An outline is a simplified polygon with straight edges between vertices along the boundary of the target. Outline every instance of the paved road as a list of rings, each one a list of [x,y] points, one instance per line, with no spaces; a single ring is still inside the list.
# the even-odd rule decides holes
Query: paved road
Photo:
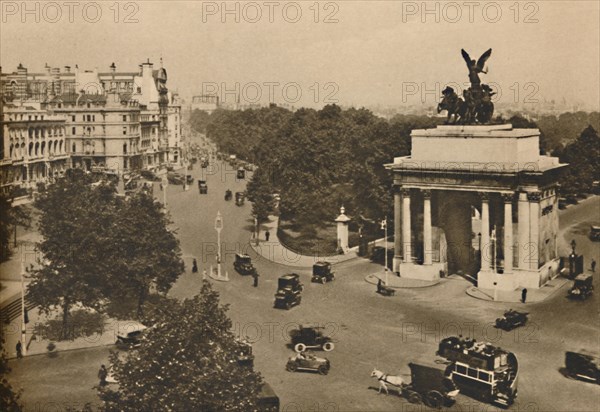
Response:
[[[397,396],[378,395],[375,389],[377,383],[369,376],[374,366],[391,374],[408,374],[408,362],[433,359],[438,342],[444,336],[461,334],[492,342],[516,353],[521,364],[518,402],[511,410],[544,411],[595,411],[600,403],[600,386],[566,379],[560,373],[565,350],[598,347],[599,337],[597,295],[583,303],[566,301],[566,286],[546,302],[531,305],[513,304],[514,309],[524,308],[530,312],[531,322],[527,327],[499,334],[490,325],[509,306],[501,303],[486,302],[470,298],[463,292],[469,284],[465,281],[448,279],[431,288],[398,291],[395,297],[387,298],[377,295],[374,286],[363,281],[365,275],[381,268],[361,259],[336,265],[337,277],[334,282],[324,285],[310,283],[308,270],[299,272],[306,286],[301,305],[288,311],[272,308],[277,277],[287,271],[285,267],[260,259],[246,245],[251,233],[250,203],[240,207],[223,200],[225,189],[243,190],[245,181],[236,181],[234,171],[220,167],[207,176],[209,195],[199,195],[196,184],[187,192],[171,185],[168,189],[169,206],[189,269],[172,289],[171,294],[179,298],[191,297],[199,291],[202,268],[215,263],[216,239],[214,219],[219,209],[224,218],[223,241],[224,269],[228,271],[231,282],[213,282],[224,303],[230,304],[230,313],[236,332],[254,341],[255,365],[280,396],[283,411],[350,410],[363,411],[420,410]],[[95,395],[87,389],[96,383],[96,369],[107,357],[106,349],[90,350],[89,355],[63,354],[57,359],[36,363],[33,358],[15,366],[15,376],[24,383],[28,411],[37,402],[65,393],[66,384],[73,387],[72,395],[60,395],[74,401]],[[325,355],[331,360],[332,370],[328,376],[284,371],[285,359],[294,352],[286,346],[288,330],[300,324],[323,324],[337,342],[336,350]],[[597,197],[561,213],[561,226],[571,228],[565,239],[575,236],[580,253],[595,253],[598,261],[598,243],[592,245],[582,231],[587,221],[596,217],[600,201]],[[248,250],[261,274],[259,288],[252,287],[252,279],[235,274],[232,266],[233,254],[239,250]],[[486,411],[495,409],[460,395],[455,410]],[[192,256],[198,258],[200,273],[190,274]],[[40,382],[48,395],[40,394]],[[197,178],[201,170],[193,170]]]

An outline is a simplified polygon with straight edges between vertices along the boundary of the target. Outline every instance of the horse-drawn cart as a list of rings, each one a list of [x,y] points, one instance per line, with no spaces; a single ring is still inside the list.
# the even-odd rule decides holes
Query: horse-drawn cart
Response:
[[[383,296],[394,296],[395,294],[395,289],[394,289],[383,284],[384,283],[380,280],[379,279],[377,286],[377,291],[375,291]]]
[[[451,406],[455,403],[455,398],[458,394],[459,390],[452,380],[447,376],[446,365],[434,363],[428,364],[424,364],[408,363],[411,370],[411,382],[407,384],[401,376],[394,376],[386,374],[376,369],[372,372],[371,376],[377,378],[379,382],[379,393],[382,389],[388,394],[387,385],[391,385],[397,388],[398,394],[408,400],[410,403],[417,404],[423,403],[432,408],[440,408],[443,406]]]

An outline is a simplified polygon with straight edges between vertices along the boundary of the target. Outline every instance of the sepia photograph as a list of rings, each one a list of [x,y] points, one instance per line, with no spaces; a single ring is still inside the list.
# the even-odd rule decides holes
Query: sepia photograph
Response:
[[[422,412],[440,410],[460,412],[600,412],[600,302],[593,285],[600,282],[600,0],[542,0],[450,1],[356,0],[240,1],[166,0],[0,1],[0,410],[10,412]]]

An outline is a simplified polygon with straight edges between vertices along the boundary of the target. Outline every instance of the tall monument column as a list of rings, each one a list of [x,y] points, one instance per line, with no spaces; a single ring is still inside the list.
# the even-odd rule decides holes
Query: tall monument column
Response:
[[[480,192],[479,195],[481,199],[481,248],[480,252],[481,256],[481,270],[489,270],[492,266],[492,255],[490,247],[490,233],[489,229],[490,225],[489,204],[489,197],[488,193],[484,192]]]
[[[512,273],[513,263],[513,241],[512,218],[512,201],[514,197],[513,193],[508,194],[504,194],[502,195],[504,202],[504,273]]]
[[[402,219],[402,231],[403,253],[403,261],[406,263],[412,263],[412,248],[411,225],[410,198],[410,190],[403,188],[402,191],[403,202]]]
[[[528,256],[531,249],[530,240],[530,207],[526,192],[520,192],[518,202],[518,268],[522,270],[528,270],[529,268]]]
[[[397,185],[394,185],[394,249],[393,268],[393,272],[398,273],[400,270],[400,266],[402,254],[402,221],[401,223],[402,215],[402,198],[401,187]]]
[[[432,235],[431,212],[431,190],[423,190],[424,202],[424,216],[423,220],[424,224],[423,232],[424,262],[425,265],[432,265]]]
[[[530,233],[529,244],[530,246],[528,256],[529,269],[537,271],[539,264],[539,225],[540,205],[541,193],[538,191],[526,194],[529,200],[530,219]]]

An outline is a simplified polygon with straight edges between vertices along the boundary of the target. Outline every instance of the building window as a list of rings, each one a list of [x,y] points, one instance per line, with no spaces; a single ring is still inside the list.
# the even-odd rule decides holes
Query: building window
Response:
[[[76,127],[72,127],[72,135],[76,135]]]
[[[123,117],[123,122],[126,122],[127,120],[127,116],[125,115],[121,116]]]
[[[87,108],[90,108],[91,106],[91,104],[89,103],[87,103]]]
[[[76,120],[76,116],[74,115],[72,115],[72,121],[75,122]]]
[[[92,115],[92,121],[95,122],[95,115]]]
[[[127,143],[124,143],[123,146],[123,154],[127,154]]]
[[[127,133],[127,127],[123,127],[123,135],[126,135]]]
[[[58,103],[58,108],[62,108],[62,104],[60,103]]]
[[[76,143],[73,143],[72,146],[72,152],[75,153],[76,151]]]

